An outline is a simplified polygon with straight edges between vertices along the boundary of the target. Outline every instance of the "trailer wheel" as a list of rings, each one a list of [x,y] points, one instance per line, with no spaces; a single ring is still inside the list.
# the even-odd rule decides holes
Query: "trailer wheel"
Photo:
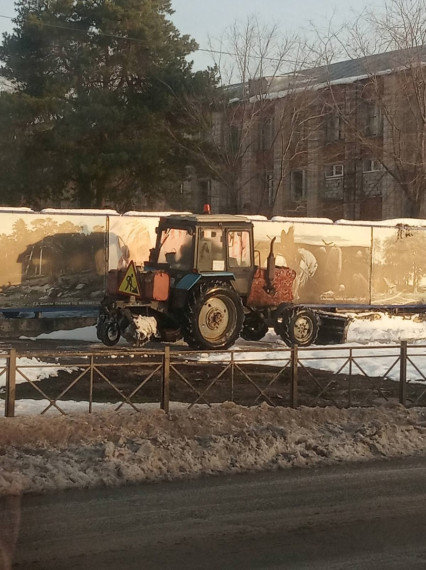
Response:
[[[258,341],[264,337],[268,331],[268,326],[260,316],[255,313],[251,313],[246,315],[241,333],[241,337],[245,340],[252,341]]]
[[[113,346],[117,344],[120,338],[120,327],[118,321],[114,319],[110,319],[100,316],[98,320],[97,327],[97,335],[98,339],[102,341],[106,346]]]
[[[221,282],[205,282],[189,293],[188,304],[183,317],[183,327],[184,339],[192,348],[211,349],[225,349],[234,344],[240,334],[244,317],[243,307],[240,297],[229,284]]]
[[[317,315],[312,310],[298,307],[284,307],[277,311],[274,328],[275,332],[279,335],[288,346],[308,346],[315,342],[319,331],[319,320]]]

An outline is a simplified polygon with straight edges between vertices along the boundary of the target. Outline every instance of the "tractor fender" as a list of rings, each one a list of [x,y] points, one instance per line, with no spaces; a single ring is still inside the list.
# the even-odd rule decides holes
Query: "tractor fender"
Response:
[[[176,308],[181,308],[185,306],[188,294],[196,284],[202,280],[204,282],[222,280],[228,282],[233,286],[233,282],[235,279],[234,274],[230,272],[210,272],[208,273],[187,274],[175,285],[173,293],[173,306]]]
[[[197,284],[200,279],[207,280],[211,279],[213,280],[222,279],[226,281],[231,281],[235,279],[234,274],[230,272],[214,272],[216,273],[211,273],[189,274],[185,275],[176,285],[175,289],[180,290],[187,291],[191,290],[193,286]]]
[[[176,291],[188,291],[200,280],[201,276],[200,274],[188,274],[183,277],[183,278],[179,280],[175,287]]]

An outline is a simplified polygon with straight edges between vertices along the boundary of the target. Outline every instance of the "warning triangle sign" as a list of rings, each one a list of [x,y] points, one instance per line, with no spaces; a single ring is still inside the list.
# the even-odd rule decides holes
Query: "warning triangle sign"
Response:
[[[141,295],[137,278],[137,274],[135,266],[133,261],[131,261],[128,267],[124,277],[121,282],[118,288],[119,293],[132,296],[136,296],[140,297]]]

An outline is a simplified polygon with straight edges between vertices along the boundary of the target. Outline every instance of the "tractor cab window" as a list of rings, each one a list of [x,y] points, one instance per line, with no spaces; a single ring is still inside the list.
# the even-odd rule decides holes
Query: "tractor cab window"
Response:
[[[242,267],[250,267],[250,235],[248,231],[229,231],[227,235],[228,261],[229,268]]]
[[[208,271],[224,271],[225,267],[225,259],[223,239],[223,231],[219,228],[210,229],[206,228],[199,229],[198,252],[198,262],[197,267],[199,272]]]
[[[193,255],[194,233],[189,229],[184,229],[166,228],[161,232],[159,244],[158,261],[159,264],[168,264],[171,269],[190,270],[193,268]]]

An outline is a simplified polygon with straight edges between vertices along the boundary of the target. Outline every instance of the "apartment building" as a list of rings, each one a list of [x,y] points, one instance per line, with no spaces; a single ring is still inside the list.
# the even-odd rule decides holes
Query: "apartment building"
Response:
[[[204,202],[211,203],[214,211],[277,216],[299,216],[374,220],[390,218],[426,216],[423,199],[426,176],[426,79],[424,71],[425,47],[384,53],[281,76],[261,78],[245,86],[238,86],[226,108],[216,110],[212,119],[213,139],[223,150],[221,172],[199,178],[192,171],[189,182],[196,210]]]

